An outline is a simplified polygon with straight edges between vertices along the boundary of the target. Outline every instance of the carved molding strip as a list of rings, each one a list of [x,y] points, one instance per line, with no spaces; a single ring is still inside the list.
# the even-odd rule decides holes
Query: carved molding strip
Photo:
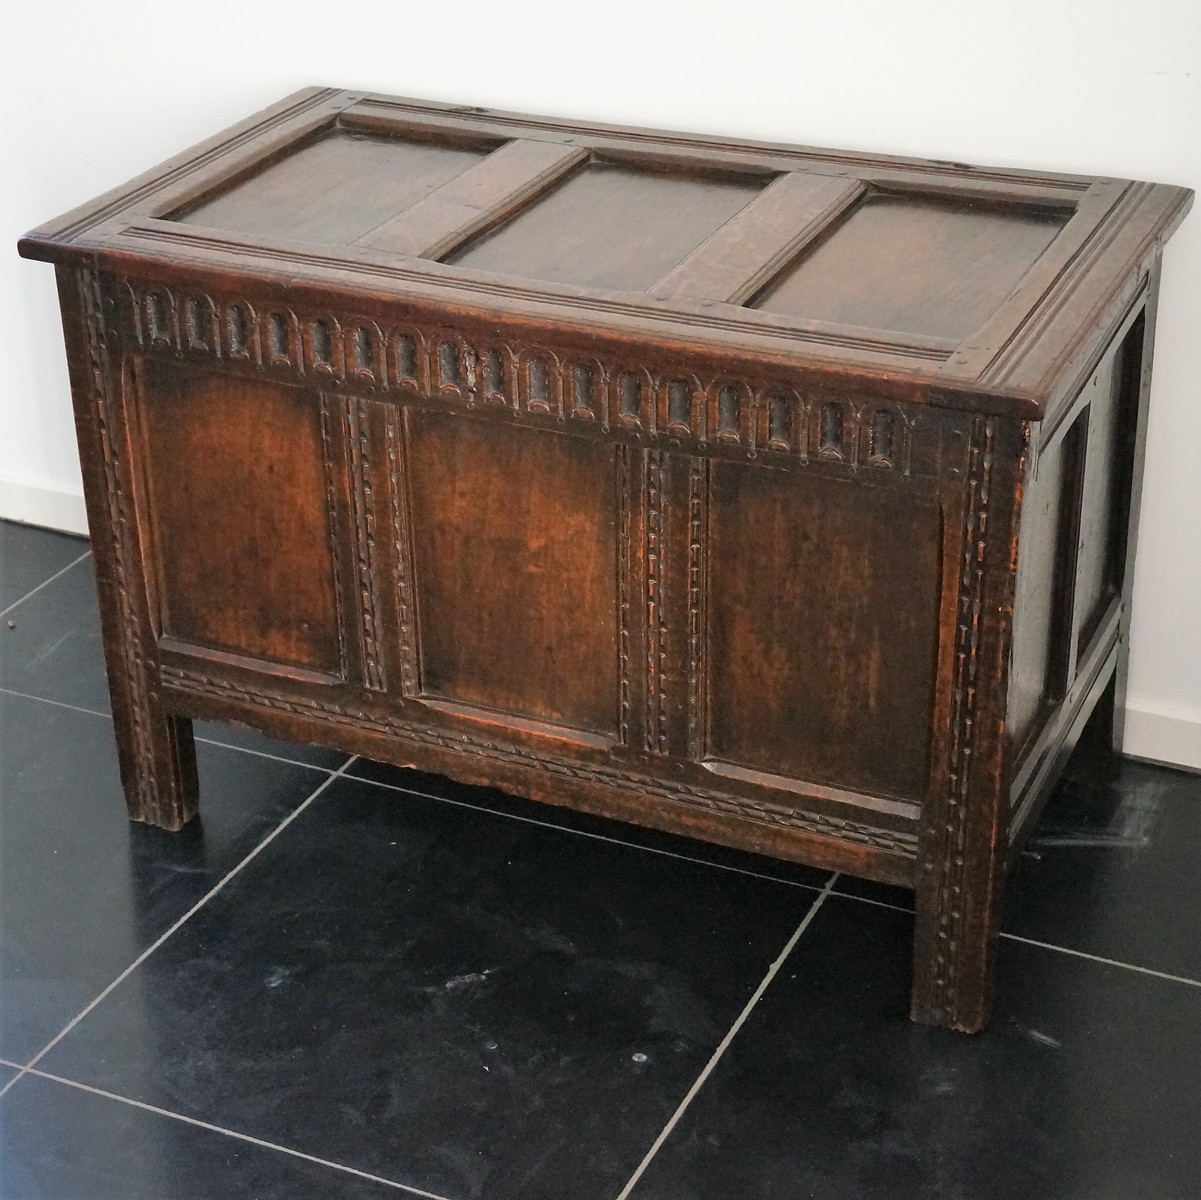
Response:
[[[355,712],[327,702],[291,697],[262,688],[246,687],[194,671],[165,666],[160,670],[164,684],[179,691],[322,720],[348,728],[367,731],[446,751],[468,752],[475,757],[536,770],[570,779],[578,779],[676,803],[702,811],[721,813],[762,824],[859,844],[910,859],[917,857],[917,835],[811,812],[801,813],[792,808],[643,775],[602,764],[583,764],[576,760],[507,746],[459,731],[452,733],[400,720]]]
[[[706,603],[707,504],[708,466],[706,460],[694,459],[690,462],[689,481],[688,618],[688,756],[695,761],[703,760],[707,751],[707,702],[706,647],[707,630],[705,609]]]
[[[159,790],[153,741],[146,724],[150,695],[146,665],[142,650],[142,637],[131,593],[141,572],[130,560],[134,539],[134,526],[117,446],[119,405],[105,330],[100,278],[93,270],[83,269],[78,274],[94,405],[101,449],[106,501],[111,531],[122,666],[129,695],[128,712],[138,766],[133,782],[142,813],[155,812]]]
[[[617,501],[618,513],[617,538],[617,587],[619,624],[618,665],[618,725],[619,741],[622,746],[630,746],[631,682],[631,621],[632,613],[630,579],[633,526],[631,511],[631,481],[630,448],[620,444],[616,450]]]
[[[350,396],[344,402],[344,408],[350,477],[351,506],[355,531],[356,565],[365,684],[371,690],[384,692],[387,688],[378,600],[375,492],[372,477],[373,452],[371,447],[369,401]]]
[[[419,682],[415,596],[412,557],[412,544],[406,469],[403,462],[404,444],[401,412],[393,406],[385,406],[384,416],[395,577],[394,582],[399,622],[398,637],[402,692],[406,697],[415,695],[420,691]]]
[[[267,300],[224,296],[125,279],[124,288],[134,342],[143,351],[196,361],[225,361],[317,387],[346,387],[380,395],[441,400],[452,410],[503,411],[509,420],[587,428],[629,441],[676,450],[701,449],[730,456],[903,481],[938,479],[944,457],[939,420],[917,404],[813,395],[779,381],[697,374],[687,369],[650,369],[636,362],[608,361],[546,345],[469,340],[453,328],[384,325],[369,317],[296,308]]]
[[[956,994],[960,957],[956,950],[965,941],[968,800],[976,727],[980,627],[984,593],[984,571],[995,426],[994,418],[975,418],[969,452],[966,507],[959,588],[951,723],[950,764],[947,799],[940,813],[932,812],[934,821],[942,820],[942,827],[931,831],[941,848],[937,870],[938,892],[935,907],[938,925],[935,931],[933,1005],[948,1011]]]
[[[342,544],[338,520],[339,491],[332,440],[332,424],[337,417],[338,398],[321,394],[320,423],[325,473],[329,542],[333,575],[339,657],[339,675],[344,679],[349,678],[349,661],[346,634],[346,620],[343,583]]]
[[[646,622],[646,697],[644,735],[644,746],[647,751],[666,754],[668,750],[667,725],[667,650],[668,634],[666,608],[667,546],[663,491],[666,456],[657,450],[645,454],[642,487],[645,540]]]

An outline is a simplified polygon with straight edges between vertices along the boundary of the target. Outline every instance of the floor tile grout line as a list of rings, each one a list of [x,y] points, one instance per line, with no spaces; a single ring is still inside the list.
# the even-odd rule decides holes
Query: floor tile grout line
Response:
[[[388,783],[348,773],[345,778],[391,790],[503,818],[649,853],[816,892],[821,891],[824,885],[812,884],[754,871],[641,844],[610,836],[517,814],[510,813],[442,796],[435,793]]]
[[[447,1200],[442,1196],[343,1164],[319,1157],[247,1134],[98,1088],[67,1077],[34,1068],[26,1068],[27,1074],[73,1088],[254,1145],[382,1184],[426,1200]]]
[[[675,1111],[669,1119],[616,1199],[626,1200],[699,1092],[785,962],[827,898],[832,894],[833,888],[840,875],[836,872],[824,886],[748,1001]]]
[[[335,768],[321,766],[269,752],[241,746],[214,738],[196,735],[195,741],[206,744],[234,750],[288,764],[324,772],[332,772]],[[43,703],[88,715],[112,720],[112,713],[81,706],[0,686],[0,693],[20,698]]]
[[[19,599],[0,611],[0,617],[6,616],[26,601],[91,555],[91,548],[44,580]]]
[[[334,783],[356,759],[352,758],[336,771],[329,774],[298,807],[281,822],[200,899],[179,918],[111,982],[36,1054],[23,1067],[21,1073],[0,1090],[0,1096],[15,1084],[20,1077],[32,1068],[92,1011],[233,878],[251,862],[313,803],[320,795]]]
[[[832,895],[870,905],[914,916],[914,909],[871,898],[861,896],[837,890],[833,890]]]
[[[309,763],[264,751],[236,745],[232,743],[196,735],[195,742],[237,751],[289,765],[295,766],[326,773],[333,773],[336,768],[322,766],[313,763]]]
[[[1061,953],[1106,965],[1147,975],[1170,982],[1201,988],[1201,980],[1180,976],[1082,951],[1073,949],[1002,931],[998,936],[1004,939]]]
[[[1201,988],[1201,980],[1177,975],[1056,944],[1046,942],[1001,930],[998,934],[999,938],[1033,946],[1165,980]],[[912,916],[914,909],[835,890],[831,894],[837,897],[871,905]]]
[[[112,720],[112,716],[110,712],[94,709],[24,692],[19,690],[7,687],[0,687],[0,693],[20,698],[39,702],[84,714]]]

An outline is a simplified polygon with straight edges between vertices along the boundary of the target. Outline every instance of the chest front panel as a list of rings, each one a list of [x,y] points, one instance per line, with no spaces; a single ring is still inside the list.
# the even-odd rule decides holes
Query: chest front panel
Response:
[[[689,364],[597,356],[563,345],[498,343],[472,332],[390,325],[386,313],[356,318],[131,281],[120,294],[130,332],[127,375],[146,440],[138,494],[154,557],[154,608],[169,672],[259,671],[343,710],[382,711],[417,726],[511,739],[539,755],[572,755],[705,794],[771,795],[784,813],[850,814],[861,804],[901,832],[915,825],[924,799],[944,785],[938,751],[952,696],[971,418],[858,394],[816,393],[775,380],[700,373]]]

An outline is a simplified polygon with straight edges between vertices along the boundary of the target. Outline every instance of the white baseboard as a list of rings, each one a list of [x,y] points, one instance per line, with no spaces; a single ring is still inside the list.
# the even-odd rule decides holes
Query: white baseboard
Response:
[[[88,534],[85,506],[82,493],[31,483],[27,480],[0,474],[0,519],[11,520],[76,534]]]
[[[1122,751],[1126,755],[1188,770],[1201,771],[1201,720],[1177,716],[1151,710],[1127,707]]]

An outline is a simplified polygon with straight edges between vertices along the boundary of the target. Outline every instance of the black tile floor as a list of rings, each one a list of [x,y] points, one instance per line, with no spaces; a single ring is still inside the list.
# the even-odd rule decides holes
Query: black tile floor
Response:
[[[2,523],[0,530],[0,992],[0,1198],[420,1196],[459,1200],[803,1200],[1025,1197],[1172,1200],[1201,1195],[1201,778],[1110,756],[1094,737],[1083,742],[1010,886],[996,1020],[982,1037],[966,1038],[910,1025],[905,1012],[911,918],[908,893],[702,845],[221,726],[198,727],[204,818],[176,836],[126,824],[118,786],[86,542]]]

